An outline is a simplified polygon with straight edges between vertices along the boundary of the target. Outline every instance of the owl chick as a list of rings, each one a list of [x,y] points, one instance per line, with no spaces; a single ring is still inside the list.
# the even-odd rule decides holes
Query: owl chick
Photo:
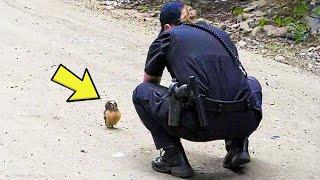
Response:
[[[108,101],[105,105],[104,117],[105,123],[108,129],[109,128],[113,128],[113,126],[117,124],[121,117],[121,114],[119,110],[118,111],[117,103],[114,101]]]

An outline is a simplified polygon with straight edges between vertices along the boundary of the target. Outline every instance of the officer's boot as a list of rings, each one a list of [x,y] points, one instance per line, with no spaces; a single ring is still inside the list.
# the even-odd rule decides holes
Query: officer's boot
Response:
[[[250,162],[250,156],[248,150],[248,139],[246,138],[243,140],[236,139],[232,140],[226,140],[225,143],[227,152],[228,152],[223,162],[223,167],[231,169],[239,168],[242,165]]]
[[[170,173],[174,176],[180,177],[183,178],[191,177],[193,175],[193,171],[188,161],[182,145],[176,145],[174,146],[170,146],[166,148],[164,148],[165,153],[159,157],[152,161],[152,168],[156,171],[164,173]]]

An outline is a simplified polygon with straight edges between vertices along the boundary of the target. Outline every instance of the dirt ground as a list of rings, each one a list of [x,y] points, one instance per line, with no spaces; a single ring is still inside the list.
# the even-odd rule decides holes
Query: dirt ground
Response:
[[[142,79],[144,63],[148,47],[156,35],[141,22],[114,18],[107,14],[101,14],[85,8],[83,4],[70,0],[31,0],[27,1],[15,0],[0,0],[0,97],[2,101],[0,111],[0,179],[175,179],[168,175],[153,172],[149,161],[160,153],[155,150],[150,134],[140,122],[131,102],[131,92]],[[194,179],[320,179],[320,140],[319,136],[320,124],[320,78],[296,68],[273,61],[240,49],[241,58],[249,74],[258,78],[262,83],[264,94],[264,118],[259,128],[250,138],[250,150],[253,161],[240,172],[236,173],[223,168],[221,164],[225,154],[223,140],[205,143],[195,143],[183,141],[190,162],[196,172]],[[50,81],[59,64],[63,64],[80,77],[87,67],[102,98],[101,100],[67,103],[66,100],[73,92]],[[117,101],[123,116],[116,130],[108,130],[104,127],[103,116],[104,104],[109,98]],[[170,79],[167,73],[163,84],[168,85]]]

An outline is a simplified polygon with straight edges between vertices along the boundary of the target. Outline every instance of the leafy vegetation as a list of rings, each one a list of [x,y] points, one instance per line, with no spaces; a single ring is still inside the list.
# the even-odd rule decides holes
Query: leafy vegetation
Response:
[[[279,16],[275,16],[274,18],[274,22],[276,26],[281,27],[283,26],[283,19]]]
[[[279,27],[288,26],[290,24],[295,22],[295,19],[291,17],[287,17],[283,18],[279,16],[275,16],[273,20],[274,20],[274,24]]]
[[[138,11],[143,12],[141,13],[147,12],[149,8],[147,8],[149,7],[145,4],[138,6]]]
[[[310,27],[305,23],[303,18],[309,14],[308,12],[309,8],[307,3],[303,0],[295,0],[288,3],[287,2],[287,6],[289,9],[288,13],[275,13],[276,15],[275,14],[271,20],[270,15],[264,17],[259,20],[258,21],[258,25],[261,27],[268,24],[272,24],[278,27],[287,27],[289,32],[288,37],[290,37],[297,43],[299,43],[307,39],[308,36],[310,31]],[[316,17],[320,17],[320,7],[318,6],[312,10],[312,15]]]
[[[296,22],[294,23],[290,23],[288,26],[289,31],[293,37],[295,42],[299,43],[300,42],[304,41],[308,36],[309,28],[305,23],[300,22]]]
[[[268,24],[269,22],[267,18],[265,17],[263,17],[259,19],[258,22],[258,26],[262,27]]]
[[[306,2],[304,1],[300,1],[297,5],[293,7],[292,13],[295,18],[300,18],[304,16],[308,11],[308,6]]]
[[[312,11],[312,15],[316,17],[320,18],[320,6],[315,7]]]
[[[240,7],[235,7],[234,9],[233,7],[232,14],[236,16],[240,15],[244,13],[244,8]]]
[[[283,19],[282,22],[283,26],[287,26],[295,21],[292,17],[287,17]]]

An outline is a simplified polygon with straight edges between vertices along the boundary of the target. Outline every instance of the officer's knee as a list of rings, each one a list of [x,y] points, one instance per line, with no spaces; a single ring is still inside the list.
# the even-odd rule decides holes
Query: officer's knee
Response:
[[[134,89],[133,93],[132,98],[133,103],[136,104],[140,102],[141,102],[141,100],[145,99],[145,96],[147,88],[148,83],[144,82],[140,84]]]
[[[262,91],[262,87],[260,83],[255,77],[249,76],[248,78],[248,82],[250,87],[252,91],[256,92],[260,92]]]

